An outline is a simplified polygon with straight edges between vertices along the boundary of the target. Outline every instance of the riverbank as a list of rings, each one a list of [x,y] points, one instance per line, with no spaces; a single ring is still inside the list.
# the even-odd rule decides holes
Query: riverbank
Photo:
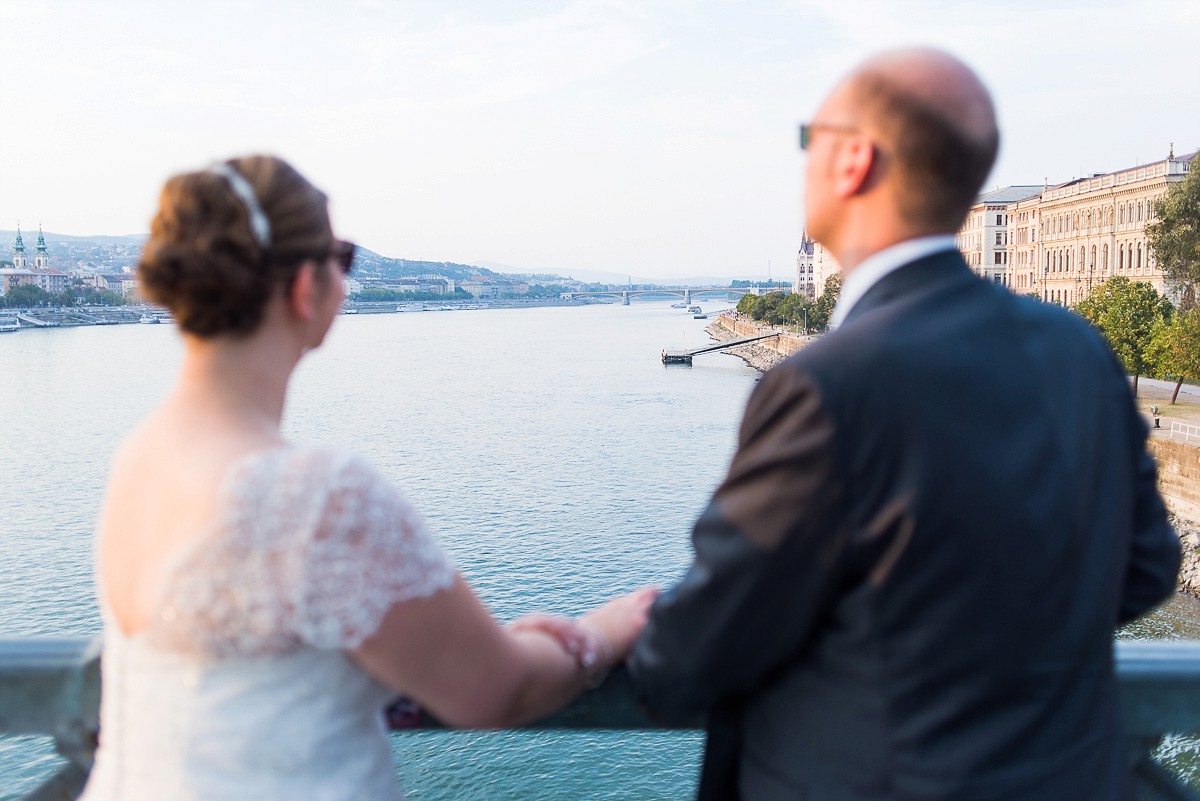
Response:
[[[1138,405],[1149,421],[1153,421],[1152,408],[1157,407],[1162,427],[1153,430],[1149,446],[1158,466],[1160,491],[1171,513],[1170,519],[1179,537],[1183,556],[1178,579],[1179,591],[1200,599],[1200,446],[1192,442],[1172,440],[1169,422],[1177,421],[1200,426],[1200,388],[1186,385],[1175,405],[1167,404],[1174,386],[1167,382],[1140,379]],[[750,366],[764,372],[804,346],[808,339],[754,321],[732,311],[721,315],[705,329],[717,342],[780,330],[782,335],[776,340],[766,340],[770,345],[751,343],[727,351],[740,357]],[[1200,442],[1200,436],[1190,439]]]
[[[705,330],[718,342],[775,332],[779,337],[732,348],[727,352],[740,358],[753,368],[764,372],[804,347],[811,338],[789,332],[784,329],[759,323],[737,312],[722,312],[716,320],[708,325]]]
[[[173,322],[165,310],[147,305],[131,305],[111,307],[54,307],[6,310],[4,313],[20,321],[19,328],[4,333],[33,330],[49,330],[99,325],[118,325]],[[382,314],[441,311],[450,311],[597,305],[596,301],[549,298],[526,299],[508,298],[471,300],[454,299],[443,302],[411,302],[399,301],[360,303],[347,301],[342,308],[342,314]]]

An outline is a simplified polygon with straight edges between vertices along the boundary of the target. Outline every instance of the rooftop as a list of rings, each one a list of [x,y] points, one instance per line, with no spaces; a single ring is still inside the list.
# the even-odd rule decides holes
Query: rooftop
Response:
[[[980,194],[977,198],[976,204],[984,204],[1011,203],[1026,199],[1040,193],[1045,188],[1041,185],[1012,185]]]

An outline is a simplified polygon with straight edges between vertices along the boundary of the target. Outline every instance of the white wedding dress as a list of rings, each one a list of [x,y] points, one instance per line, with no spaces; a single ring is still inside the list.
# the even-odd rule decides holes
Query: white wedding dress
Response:
[[[346,653],[374,632],[392,604],[429,595],[452,584],[455,569],[406,501],[363,459],[338,451],[290,446],[250,454],[231,466],[222,485],[219,516],[210,532],[174,559],[160,587],[157,621],[134,636],[125,636],[105,609],[100,746],[82,801],[227,801],[400,799],[382,716],[383,705],[395,695],[365,673]]]

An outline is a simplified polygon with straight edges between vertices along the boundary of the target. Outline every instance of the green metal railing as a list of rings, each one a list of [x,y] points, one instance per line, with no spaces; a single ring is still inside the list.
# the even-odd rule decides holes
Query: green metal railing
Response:
[[[51,735],[66,764],[60,771],[26,797],[26,801],[66,801],[77,797],[91,767],[98,729],[100,649],[99,639],[41,639],[0,640],[0,735]],[[1200,796],[1180,783],[1152,757],[1164,735],[1200,735],[1200,641],[1119,641],[1115,647],[1127,741],[1140,801],[1200,801]],[[636,730],[664,728],[638,708],[627,672],[617,669],[601,687],[586,693],[568,708],[532,726],[536,728]]]

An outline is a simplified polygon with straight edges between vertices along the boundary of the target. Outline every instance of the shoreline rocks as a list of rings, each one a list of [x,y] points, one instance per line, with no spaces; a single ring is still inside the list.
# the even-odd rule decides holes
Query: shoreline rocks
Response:
[[[1180,518],[1175,515],[1169,515],[1169,519],[1179,537],[1182,554],[1182,559],[1177,584],[1177,590],[1200,599],[1200,525],[1192,521]]]

